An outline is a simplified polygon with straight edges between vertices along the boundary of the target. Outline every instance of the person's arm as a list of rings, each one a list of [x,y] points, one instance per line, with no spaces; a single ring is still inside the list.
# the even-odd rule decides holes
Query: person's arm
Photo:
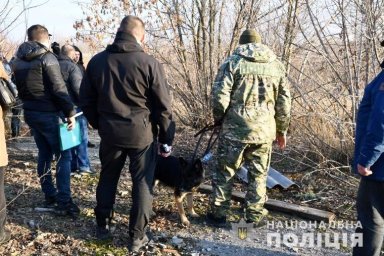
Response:
[[[163,144],[172,145],[174,137],[175,131],[175,124],[172,118],[172,109],[171,105],[172,101],[170,93],[166,79],[164,70],[162,66],[159,62],[155,61],[153,68],[150,87],[153,101],[152,104],[153,108],[152,112],[155,116],[154,115],[154,119],[157,124],[159,128],[158,133],[158,137],[159,143]]]
[[[373,96],[372,108],[368,123],[364,141],[363,141],[357,163],[360,165],[360,169],[369,175],[369,173],[361,169],[365,168],[368,170],[374,164],[384,151],[384,87],[375,92],[377,94]]]
[[[83,75],[79,67],[75,64],[73,64],[69,74],[68,81],[70,87],[73,93],[73,95],[75,98],[75,102],[79,102],[80,88],[83,76]]]
[[[49,89],[54,101],[59,108],[64,114],[67,118],[71,117],[76,114],[75,108],[70,98],[69,94],[62,76],[59,64],[56,58],[53,54],[48,53],[43,57],[42,61],[44,73],[43,74],[47,79],[49,83]]]
[[[91,79],[92,77],[90,73],[91,71],[91,67],[90,69],[91,64],[88,64],[88,67],[85,73],[80,87],[79,104],[90,125],[95,129],[98,129],[98,110],[97,112],[98,106],[97,108],[98,95],[97,90]]]
[[[276,138],[278,145],[280,149],[284,149],[286,145],[286,135],[289,125],[290,121],[291,101],[291,97],[289,88],[289,84],[286,76],[281,78],[279,83],[278,92],[275,107],[275,111],[276,133]]]
[[[291,99],[291,98],[288,81],[286,76],[285,76],[281,78],[279,85],[278,90],[275,107],[275,111],[276,131],[279,136],[280,135],[286,134],[287,131],[289,126],[290,121]]]
[[[220,124],[225,115],[226,111],[230,104],[231,96],[232,89],[234,81],[232,63],[230,60],[226,60],[219,69],[214,82],[212,89],[212,100],[213,116],[215,124]]]

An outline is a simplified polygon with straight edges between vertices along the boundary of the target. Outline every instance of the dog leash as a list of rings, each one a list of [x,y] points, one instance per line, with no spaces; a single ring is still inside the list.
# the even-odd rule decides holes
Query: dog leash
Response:
[[[210,151],[213,147],[219,137],[222,130],[222,125],[218,126],[220,125],[210,124],[212,125],[207,125],[194,135],[194,137],[200,136],[195,148],[195,150],[192,159],[192,163],[193,163],[196,157],[198,148],[199,148],[203,135],[208,131],[213,131],[208,142],[207,148],[206,149],[203,154],[203,162],[207,162],[212,157],[212,153],[210,153]],[[223,121],[228,112],[230,108],[230,106],[228,106],[224,113],[223,117],[221,118],[221,122]],[[219,127],[219,129],[217,133],[215,131],[215,127]],[[216,138],[212,141],[214,134],[217,134]]]
[[[209,131],[213,131],[212,132],[208,141],[208,143],[206,148],[202,156],[204,157],[208,156],[208,155],[216,142],[218,140],[221,130],[221,125],[218,132],[215,132],[215,128],[218,126],[212,125],[207,125],[198,132],[193,136],[195,137],[199,136],[198,142],[197,142],[192,159],[192,161],[193,163],[196,158],[197,154],[197,152],[201,143],[201,141],[205,133]],[[218,135],[214,138],[216,139],[213,139],[215,134]],[[211,156],[207,157],[210,158]]]

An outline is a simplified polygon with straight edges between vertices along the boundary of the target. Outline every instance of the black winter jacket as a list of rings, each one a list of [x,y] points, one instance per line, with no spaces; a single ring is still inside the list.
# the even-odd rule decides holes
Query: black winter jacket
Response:
[[[16,54],[16,58],[12,63],[15,81],[19,94],[20,99],[23,101],[23,108],[29,110],[47,112],[55,112],[62,111],[66,117],[70,117],[76,113],[61,74],[59,64],[54,54],[49,51],[46,47],[39,43],[34,41],[29,41],[20,45]]]
[[[80,91],[80,105],[90,124],[99,131],[100,137],[106,142],[113,145],[129,148],[142,148],[152,143],[158,132],[160,143],[172,144],[175,128],[172,118],[170,93],[161,64],[151,56],[145,53],[134,37],[126,33],[118,32],[115,41],[102,52],[94,56],[87,65],[86,73],[83,79]]]
[[[83,74],[77,64],[67,56],[63,55],[59,55],[58,59],[62,75],[68,91],[71,98],[74,104],[77,106],[79,105],[79,96],[81,83],[83,75]]]

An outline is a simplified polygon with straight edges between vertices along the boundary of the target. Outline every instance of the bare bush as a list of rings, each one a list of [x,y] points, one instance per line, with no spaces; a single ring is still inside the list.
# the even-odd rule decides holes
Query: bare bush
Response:
[[[317,159],[332,159],[345,166],[352,157],[355,116],[362,90],[378,71],[381,52],[377,47],[381,34],[383,15],[383,3],[379,1],[345,0],[328,0],[322,1],[308,0],[270,1],[256,0],[250,1],[206,0],[182,1],[178,0],[128,1],[106,1],[94,0],[85,12],[86,18],[76,23],[79,37],[96,36],[98,44],[105,45],[107,37],[113,35],[124,12],[140,16],[146,21],[148,34],[147,45],[148,50],[163,62],[167,68],[169,80],[175,94],[175,112],[181,122],[194,127],[198,127],[210,121],[210,98],[211,88],[218,66],[235,49],[241,31],[246,28],[256,28],[262,36],[264,43],[272,47],[285,63],[292,86],[293,98],[293,115],[290,133],[293,142],[304,151],[311,151]]]
[[[336,160],[342,164],[347,164],[353,153],[355,119],[356,113],[363,89],[379,70],[379,49],[377,49],[379,33],[379,29],[376,25],[382,17],[383,2],[347,1],[326,0],[321,2],[307,0],[302,2],[299,8],[300,12],[297,18],[296,36],[294,53],[290,63],[291,68],[290,77],[294,90],[294,100],[292,128],[292,137],[299,143],[315,152],[317,156]]]
[[[241,31],[247,27],[253,27],[258,21],[257,17],[266,16],[283,5],[279,3],[271,4],[266,10],[262,10],[261,0],[248,1],[244,0],[230,1],[225,0],[219,1],[183,1],[177,0],[147,1],[123,1],[127,10],[146,19],[148,35],[147,48],[167,66],[169,80],[175,94],[177,109],[175,113],[183,124],[198,127],[210,121],[210,99],[211,87],[219,65],[235,48]],[[85,33],[86,35],[103,30],[105,35],[116,32],[110,29],[106,31],[103,22],[99,24],[104,18],[109,20],[105,24],[115,23],[112,27],[116,28],[117,19],[108,19],[110,16],[117,17],[121,14],[116,7],[123,3],[119,1],[111,1],[106,7],[103,1],[94,0],[88,8],[87,17],[76,23],[79,30],[79,36],[84,35],[84,31],[91,31]],[[102,9],[105,15],[100,18],[101,13],[94,13],[94,9]]]

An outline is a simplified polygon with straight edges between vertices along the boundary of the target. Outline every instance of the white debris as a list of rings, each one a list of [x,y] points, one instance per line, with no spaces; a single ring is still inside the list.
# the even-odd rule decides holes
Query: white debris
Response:
[[[183,243],[183,239],[177,237],[177,236],[173,236],[175,237],[172,237],[172,244],[177,245],[181,245],[179,244]]]
[[[28,222],[28,226],[33,229],[36,227],[35,222],[34,220],[29,220]]]
[[[123,198],[124,197],[128,195],[129,195],[129,191],[121,191],[120,194]]]

